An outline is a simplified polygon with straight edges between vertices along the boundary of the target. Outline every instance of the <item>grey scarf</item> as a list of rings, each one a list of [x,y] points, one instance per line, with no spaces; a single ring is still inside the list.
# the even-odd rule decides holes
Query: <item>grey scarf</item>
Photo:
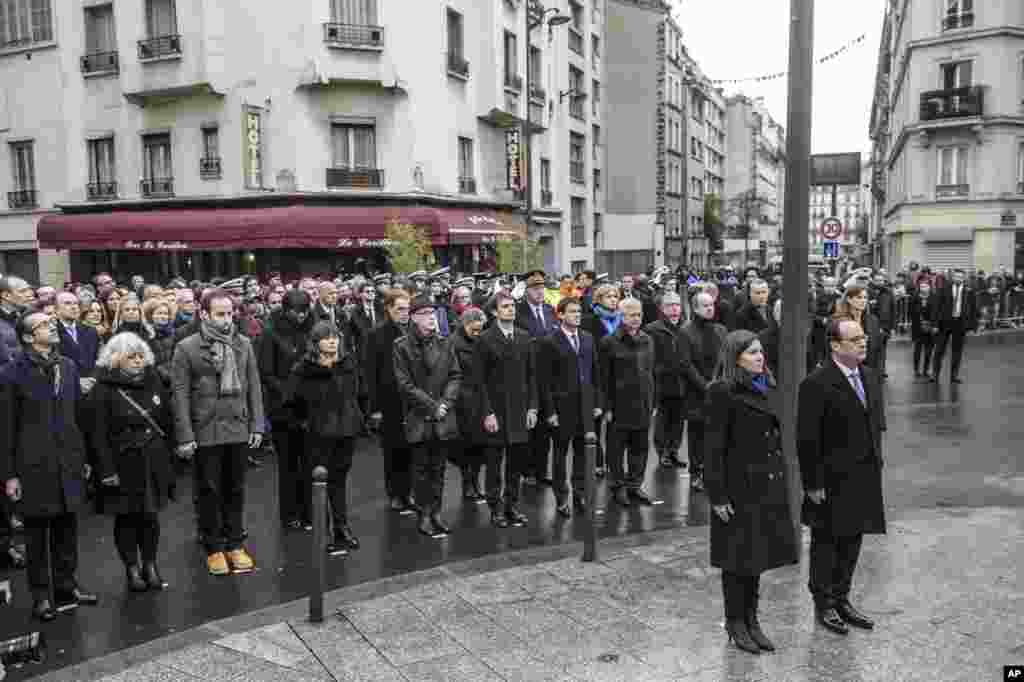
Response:
[[[209,321],[202,321],[201,326],[202,337],[212,344],[213,362],[215,368],[220,376],[220,396],[236,396],[243,392],[234,351],[235,335],[234,327],[226,334],[219,331]]]

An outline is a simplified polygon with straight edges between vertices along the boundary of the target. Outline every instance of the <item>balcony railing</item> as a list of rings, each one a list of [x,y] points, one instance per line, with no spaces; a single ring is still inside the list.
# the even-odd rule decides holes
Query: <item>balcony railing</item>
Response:
[[[536,85],[531,85],[530,92],[530,99],[535,100],[542,102],[546,101],[547,94],[545,89]]]
[[[87,184],[87,195],[90,200],[101,200],[117,198],[118,190],[116,182],[91,182]]]
[[[114,52],[106,52],[94,53],[83,55],[80,59],[81,71],[86,74],[111,72],[116,74],[119,70],[119,59],[118,54],[115,50]]]
[[[573,224],[571,227],[571,247],[582,247],[586,246],[586,232],[585,225],[581,224]]]
[[[200,157],[200,175],[201,179],[219,179],[222,175],[222,168],[221,157]]]
[[[324,41],[328,46],[365,48],[382,48],[384,40],[384,30],[383,26],[336,23],[327,22],[323,24],[324,34]]]
[[[553,194],[551,190],[541,190],[540,195],[541,206],[547,207],[553,205]]]
[[[173,196],[174,192],[173,178],[151,178],[140,180],[140,194],[145,197],[160,197]]]
[[[570,97],[569,108],[569,114],[573,117],[582,120],[585,118],[584,110],[585,111],[584,105],[585,95],[579,94]]]
[[[464,194],[477,194],[476,181],[474,177],[459,177],[459,193]]]
[[[181,55],[182,52],[180,35],[168,35],[164,36],[158,36],[138,41],[138,56],[140,60],[152,59],[169,56]]]
[[[469,62],[461,54],[455,53],[448,53],[447,58],[447,68],[448,72],[457,76],[464,78],[469,78]]]
[[[952,184],[944,185],[940,184],[935,187],[936,198],[965,197],[969,194],[970,184]]]
[[[975,85],[957,88],[925,92],[921,94],[920,109],[920,115],[921,121],[927,121],[976,116],[981,116],[983,112],[983,87]]]
[[[570,50],[583,57],[584,51],[583,42],[584,44],[583,35],[578,30],[571,26],[570,26],[568,30],[569,41],[568,44]]]
[[[960,28],[967,28],[973,26],[974,20],[974,16],[973,12],[968,11],[959,13],[949,13],[943,20],[943,30],[948,30]]]
[[[506,88],[520,92],[522,91],[523,85],[523,80],[521,76],[507,73],[504,76],[504,84]]]
[[[11,209],[25,209],[37,207],[37,191],[33,189],[25,189],[8,192],[8,204]]]
[[[570,178],[573,183],[580,184],[585,184],[585,174],[584,167],[585,165],[583,161],[570,161]]]
[[[331,188],[377,189],[384,188],[384,170],[372,168],[351,168],[337,167],[326,169],[326,187]]]

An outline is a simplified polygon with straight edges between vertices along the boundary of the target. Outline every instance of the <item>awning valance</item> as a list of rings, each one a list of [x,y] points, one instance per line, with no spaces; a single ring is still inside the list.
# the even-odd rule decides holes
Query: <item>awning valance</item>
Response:
[[[299,205],[257,208],[160,209],[147,211],[127,210],[80,214],[54,214],[43,217],[37,226],[40,248],[74,250],[133,250],[156,251],[317,248],[334,249],[373,248],[386,245],[386,226],[393,222],[410,223],[427,229],[434,245],[491,241],[505,233],[520,234],[523,225],[513,213],[487,208],[470,208],[411,206],[318,206]]]

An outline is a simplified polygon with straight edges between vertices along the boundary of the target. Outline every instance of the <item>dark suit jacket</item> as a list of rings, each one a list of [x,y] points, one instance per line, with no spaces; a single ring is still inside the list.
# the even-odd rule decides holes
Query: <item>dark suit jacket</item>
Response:
[[[60,354],[75,362],[81,377],[90,377],[94,371],[99,351],[99,339],[96,330],[88,326],[76,323],[77,337],[77,343],[72,337],[62,321],[58,323],[60,339]]]
[[[558,414],[559,425],[555,432],[556,437],[566,439],[585,434],[593,426],[593,410],[601,404],[596,386],[599,376],[597,351],[593,337],[582,329],[578,331],[580,350],[578,355],[563,332],[559,329],[537,341],[537,381],[542,413],[547,416]]]
[[[735,317],[735,329],[741,329],[750,331],[758,334],[770,326],[770,320],[765,317],[757,307],[749,303],[747,303],[738,310]]]
[[[527,410],[538,410],[538,402],[536,384],[537,374],[534,367],[535,357],[532,340],[524,330],[518,329],[514,332],[512,341],[507,340],[500,328],[496,325],[481,334],[475,344],[471,367],[463,368],[464,374],[468,375],[476,393],[479,412],[481,419],[493,413],[497,418],[499,429],[495,434],[484,433],[484,441],[487,445],[498,447],[529,442],[530,432],[526,423]]]
[[[367,336],[373,327],[373,325],[362,304],[360,303],[352,310],[347,329],[351,344],[351,347],[361,353]],[[374,306],[375,324],[379,325],[387,319],[381,306],[380,307],[375,299]]]
[[[534,314],[532,306],[524,299],[517,304],[515,321],[516,327],[525,330],[531,338],[540,338],[549,334],[557,323],[555,311],[552,306],[546,303],[541,304],[544,321],[541,325]]]
[[[882,383],[876,370],[862,366],[860,370],[867,402],[866,408],[860,401],[848,378],[830,357],[800,384],[798,403],[797,447],[804,490],[823,489],[827,492],[824,504],[804,503],[803,520],[809,526],[827,528],[837,535],[884,532],[885,525],[881,486],[882,452],[882,434],[886,429]]]
[[[948,329],[953,321],[953,285],[950,281],[942,287],[939,291],[932,294],[935,298],[936,316],[940,329]],[[961,316],[965,329],[970,330],[976,329],[977,325],[978,312],[975,292],[964,282],[961,294]]]

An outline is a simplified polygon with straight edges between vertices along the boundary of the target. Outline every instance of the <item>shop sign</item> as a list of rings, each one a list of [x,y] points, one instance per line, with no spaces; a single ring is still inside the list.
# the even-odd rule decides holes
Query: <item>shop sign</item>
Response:
[[[147,250],[170,251],[186,250],[190,249],[190,245],[186,242],[174,241],[125,241],[123,248],[127,250]]]
[[[393,244],[393,240],[389,239],[345,238],[338,238],[336,248],[384,248]]]
[[[473,225],[489,224],[501,227],[502,223],[494,217],[481,215],[471,215],[467,217],[467,221]]]
[[[519,128],[512,128],[506,131],[506,152],[507,174],[507,188],[516,191],[520,191],[522,187],[520,133]]]
[[[245,185],[247,189],[263,189],[262,164],[262,110],[247,105],[243,110],[243,134],[244,166],[243,173],[245,177]]]

